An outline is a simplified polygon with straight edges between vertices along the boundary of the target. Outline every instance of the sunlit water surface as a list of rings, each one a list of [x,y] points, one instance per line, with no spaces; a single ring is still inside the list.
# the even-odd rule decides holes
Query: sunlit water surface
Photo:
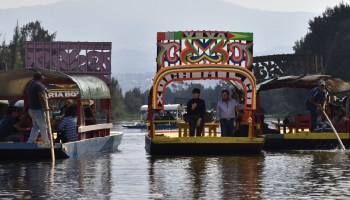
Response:
[[[57,160],[54,165],[49,161],[0,161],[0,199],[80,199],[201,199],[335,199],[346,199],[350,197],[350,151],[343,152],[338,150],[326,151],[263,152],[258,156],[235,156],[153,157],[149,156],[144,149],[144,133],[139,130],[131,130],[123,129],[120,122],[115,125],[115,129],[124,131],[124,137],[122,143],[119,147],[119,151],[100,155],[62,160]]]

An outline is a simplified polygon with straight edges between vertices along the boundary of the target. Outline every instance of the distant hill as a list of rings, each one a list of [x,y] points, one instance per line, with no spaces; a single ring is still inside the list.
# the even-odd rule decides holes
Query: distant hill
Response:
[[[266,54],[266,50],[275,53],[291,53],[285,52],[286,48],[290,50],[294,43],[306,33],[309,20],[317,14],[301,12],[296,13],[263,11],[245,8],[221,0],[190,0],[165,1],[153,0],[149,1],[131,0],[126,1],[104,0],[77,0],[73,1],[64,1],[49,5],[17,8],[18,9],[0,9],[0,32],[8,40],[12,38],[13,30],[18,20],[20,26],[32,21],[40,20],[43,26],[51,32],[57,31],[57,41],[111,41],[113,45],[112,58],[113,73],[140,72],[155,72],[156,44],[156,31],[191,30],[215,30],[254,32],[254,52],[258,55]]]
[[[143,92],[151,88],[152,84],[152,80],[154,76],[154,73],[147,72],[143,73],[142,72],[138,73],[132,73],[128,72],[130,73],[120,73],[114,74],[114,77],[116,77],[120,86],[122,90],[123,94],[128,91],[136,87],[137,88],[141,88],[139,89]]]

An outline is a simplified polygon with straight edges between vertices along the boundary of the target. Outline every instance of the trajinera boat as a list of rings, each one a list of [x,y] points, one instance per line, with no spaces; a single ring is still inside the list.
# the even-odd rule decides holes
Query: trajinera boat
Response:
[[[148,126],[148,132],[145,137],[146,150],[150,155],[164,154],[176,154],[180,155],[189,154],[234,154],[259,153],[263,146],[264,138],[256,138],[254,120],[247,120],[241,126],[246,132],[240,137],[220,137],[216,130],[220,124],[211,122],[205,123],[203,136],[197,137],[189,137],[187,133],[188,131],[188,123],[182,120],[177,122],[179,128],[175,131],[159,130],[155,130],[155,122],[152,115],[158,110],[164,110],[164,93],[168,84],[175,81],[198,80],[215,80],[234,81],[241,85],[244,90],[244,111],[251,114],[256,108],[256,80],[254,75],[251,71],[252,59],[253,33],[213,31],[180,31],[176,32],[157,32],[157,72],[153,80],[153,84],[150,90],[148,100],[148,119],[150,119]]]
[[[164,108],[159,115],[159,119],[154,120],[155,124],[155,129],[176,129],[178,128],[177,123],[177,121],[183,119],[183,115],[185,111],[185,107],[183,105],[179,104],[168,104],[164,106]],[[148,116],[148,105],[142,105],[140,108],[140,122],[137,122],[133,124],[129,124],[123,125],[121,126],[128,129],[147,129],[147,123],[149,123]]]
[[[288,122],[274,121],[273,122],[279,130],[277,134],[271,134],[263,128],[264,120],[258,117],[259,130],[259,134],[265,135],[265,141],[264,150],[311,150],[334,149],[340,147],[339,142],[335,134],[331,128],[327,128],[313,132],[310,132],[311,124],[311,117],[307,114],[305,115],[298,115]],[[349,95],[350,89],[350,83],[339,78],[332,77],[327,75],[300,75],[298,76],[284,76],[276,78],[260,83],[257,87],[258,102],[257,104],[258,116],[260,116],[260,99],[259,94],[265,91],[274,89],[285,88],[297,88],[310,90],[318,86],[318,81],[324,80],[329,96],[327,99],[327,105],[334,105],[329,101],[336,95],[340,95],[344,96]],[[346,120],[344,120],[344,124],[343,131],[338,134],[343,143],[346,148],[350,148],[350,137],[349,108],[349,101],[348,101],[342,105],[346,108]],[[306,100],[306,96],[302,98]],[[306,107],[305,110],[308,113]],[[331,109],[329,107],[325,109]]]
[[[0,72],[0,84],[2,88],[0,94],[1,99],[16,100],[23,99],[26,106],[27,100],[25,94],[25,90],[28,84],[32,80],[34,72],[41,72],[43,76],[43,84],[47,87],[48,91],[49,104],[67,99],[71,99],[76,103],[77,109],[77,123],[78,141],[63,143],[54,143],[55,158],[67,158],[106,152],[115,151],[122,140],[122,133],[118,132],[111,132],[113,125],[110,121],[111,101],[110,91],[106,83],[97,77],[85,75],[68,75],[61,72],[37,68],[26,68],[24,69],[18,69]],[[0,142],[0,159],[45,159],[51,157],[50,147],[41,145],[40,142],[36,143],[26,143],[26,137],[28,137],[30,130],[20,132],[21,138],[21,142]],[[103,122],[92,125],[86,125],[83,107],[86,106],[84,102],[93,102],[101,107],[99,108],[106,111],[106,118]],[[53,132],[56,132],[54,126],[52,126]],[[52,116],[50,121],[55,122]]]

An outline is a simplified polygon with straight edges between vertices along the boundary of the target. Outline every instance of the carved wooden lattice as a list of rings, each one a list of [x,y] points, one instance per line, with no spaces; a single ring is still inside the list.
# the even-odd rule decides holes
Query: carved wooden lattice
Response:
[[[112,46],[111,42],[26,42],[26,67],[35,67],[54,70],[61,71],[67,74],[83,74],[92,75],[102,79],[109,85],[111,78],[111,50]]]
[[[220,31],[177,31],[175,32],[157,32],[157,73],[153,80],[152,103],[153,109],[163,109],[164,101],[164,92],[167,85],[173,81],[194,80],[231,80],[236,81],[241,84],[245,91],[245,109],[250,110],[255,110],[255,87],[256,83],[254,75],[251,71],[251,67],[253,59],[253,33]]]
[[[286,54],[281,55],[276,55],[262,56],[254,57],[253,62],[252,69],[256,78],[257,82],[259,83],[265,80],[271,79],[276,77],[289,75],[312,74],[316,74],[322,72],[323,68],[322,62],[322,56],[312,55],[302,55]]]

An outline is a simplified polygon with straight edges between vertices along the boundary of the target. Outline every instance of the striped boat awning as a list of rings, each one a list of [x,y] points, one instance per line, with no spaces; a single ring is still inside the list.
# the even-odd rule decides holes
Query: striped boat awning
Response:
[[[35,72],[41,72],[44,78],[43,81],[44,85],[49,84],[57,84],[61,83],[70,84],[76,84],[77,88],[79,91],[80,99],[110,99],[111,97],[109,88],[104,81],[98,78],[93,76],[83,75],[68,75],[58,71],[42,69],[40,68],[25,68],[21,69],[16,69],[5,71],[0,71],[0,84],[1,86],[0,95],[3,99],[15,97],[20,97],[25,95],[25,90],[28,84],[32,79]]]
[[[350,92],[350,83],[339,78],[337,78],[327,75],[301,75],[299,76],[284,76],[268,80],[257,85],[257,90],[258,92],[262,91],[275,89],[282,88],[298,88],[311,89],[318,86],[318,82],[321,80],[325,80],[327,90],[329,94],[334,95],[348,93]]]

